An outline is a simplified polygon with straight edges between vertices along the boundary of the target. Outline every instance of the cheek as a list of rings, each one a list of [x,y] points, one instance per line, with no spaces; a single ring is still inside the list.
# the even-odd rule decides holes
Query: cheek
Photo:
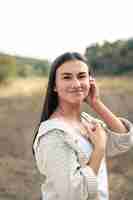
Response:
[[[90,88],[90,84],[89,79],[87,80],[82,84],[85,86],[83,86],[85,90],[88,90],[88,92]]]
[[[63,83],[59,83],[59,85],[57,81],[56,87],[56,91],[58,95],[59,96],[63,95],[66,89],[66,87]]]
[[[71,85],[71,83],[69,82],[64,81],[60,79],[56,81],[56,85],[57,91],[62,91],[62,92],[67,90]]]
[[[83,88],[84,89],[84,93],[85,97],[87,97],[89,93],[90,89],[90,85],[89,81],[86,81],[86,83],[84,83]]]
[[[59,93],[61,93],[59,92],[63,89],[62,88],[63,85],[61,80],[57,78],[55,84],[56,92]]]

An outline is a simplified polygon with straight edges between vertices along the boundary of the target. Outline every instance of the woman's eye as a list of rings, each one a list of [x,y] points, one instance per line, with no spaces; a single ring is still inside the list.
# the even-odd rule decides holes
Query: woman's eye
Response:
[[[64,79],[70,79],[72,77],[66,76],[64,77],[62,78]]]
[[[86,78],[86,76],[85,75],[81,75],[81,76],[78,77],[80,78]]]

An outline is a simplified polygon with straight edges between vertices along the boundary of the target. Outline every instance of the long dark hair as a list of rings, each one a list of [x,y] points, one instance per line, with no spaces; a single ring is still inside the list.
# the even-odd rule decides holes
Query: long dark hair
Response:
[[[35,129],[35,134],[33,140],[33,145],[35,140],[35,139],[38,133],[38,129],[40,125],[43,121],[47,120],[54,111],[58,105],[58,99],[57,94],[54,90],[55,84],[56,72],[59,66],[68,61],[77,60],[81,61],[87,64],[87,59],[82,55],[76,52],[66,52],[58,57],[54,60],[51,66],[51,70],[49,74],[49,78],[47,90],[42,112],[39,124],[38,125],[36,131]],[[33,154],[34,154],[34,150],[32,145]]]

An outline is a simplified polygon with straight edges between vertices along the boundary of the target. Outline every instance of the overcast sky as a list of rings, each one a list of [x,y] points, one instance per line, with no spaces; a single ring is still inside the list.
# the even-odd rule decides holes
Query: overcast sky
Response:
[[[129,0],[82,0],[0,0],[0,52],[8,53],[38,58],[47,58],[53,60],[57,56],[62,53],[66,51],[77,51],[84,53],[85,48],[95,42],[101,43],[106,40],[109,41],[114,41],[118,39],[127,39],[133,37],[133,10],[132,12],[133,5],[133,1]]]

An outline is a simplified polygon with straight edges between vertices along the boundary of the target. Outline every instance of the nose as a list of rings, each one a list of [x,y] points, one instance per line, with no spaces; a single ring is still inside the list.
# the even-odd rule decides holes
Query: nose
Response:
[[[72,88],[79,88],[80,86],[80,81],[76,78],[75,77],[72,81]]]

